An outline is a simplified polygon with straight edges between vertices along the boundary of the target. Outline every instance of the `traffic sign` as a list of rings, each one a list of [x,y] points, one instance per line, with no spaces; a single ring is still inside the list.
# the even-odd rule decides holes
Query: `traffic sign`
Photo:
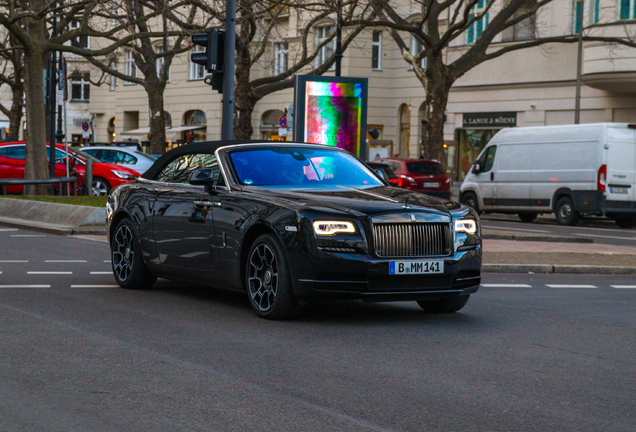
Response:
[[[281,128],[286,128],[287,124],[287,119],[285,115],[282,115],[279,120],[279,124]]]
[[[86,122],[85,121],[82,125],[82,127],[83,131],[88,132],[89,128],[89,124]]]

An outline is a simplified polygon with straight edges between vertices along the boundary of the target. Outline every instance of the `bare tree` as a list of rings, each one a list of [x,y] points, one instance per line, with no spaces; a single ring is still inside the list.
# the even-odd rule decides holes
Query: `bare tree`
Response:
[[[553,0],[411,0],[408,4],[419,11],[419,18],[409,21],[399,13],[399,8],[390,0],[370,0],[370,4],[377,15],[377,19],[372,23],[363,19],[353,20],[350,24],[364,24],[387,28],[405,60],[412,68],[415,75],[426,91],[422,153],[426,156],[442,160],[444,115],[451,87],[459,78],[478,65],[511,52],[551,43],[578,43],[578,35],[543,36],[537,24],[537,17],[543,8]],[[632,47],[636,47],[632,38],[626,33],[625,38],[594,36],[589,32],[583,35],[583,41],[596,41]],[[501,34],[509,39],[515,32],[524,36],[512,38],[516,43],[499,46],[493,45]],[[470,44],[463,49],[454,51],[454,56],[445,56],[448,49],[459,44],[460,38],[468,38]],[[405,40],[405,34],[417,41],[418,48],[413,50],[411,44]]]
[[[9,33],[7,33],[0,49],[0,61],[2,61],[0,72],[0,83],[8,86],[11,92],[11,104],[10,108],[0,103],[0,111],[8,117],[10,125],[8,139],[10,141],[17,141],[19,138],[19,131],[24,108],[24,85],[23,81],[24,61],[23,49],[15,38]]]

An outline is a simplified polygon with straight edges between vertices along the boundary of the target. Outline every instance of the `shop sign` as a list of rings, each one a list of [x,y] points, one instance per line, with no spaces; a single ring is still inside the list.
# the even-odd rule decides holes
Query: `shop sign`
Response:
[[[463,127],[515,127],[517,120],[517,112],[495,112],[491,113],[463,113]]]

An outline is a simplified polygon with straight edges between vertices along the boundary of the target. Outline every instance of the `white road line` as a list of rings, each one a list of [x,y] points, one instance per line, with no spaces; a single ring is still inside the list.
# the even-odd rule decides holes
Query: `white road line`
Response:
[[[0,263],[27,263],[30,261],[26,260],[0,260]]]
[[[581,234],[575,233],[574,236],[591,237],[605,238],[619,240],[627,240],[636,241],[636,237],[624,237],[610,236],[591,234]]]
[[[109,260],[105,260],[102,262],[106,263],[110,263],[113,261]]]
[[[45,260],[45,263],[87,263],[87,260]]]
[[[73,272],[69,271],[28,271],[27,274],[34,275],[68,275],[73,274]]]
[[[95,275],[111,275],[114,273],[111,271],[91,271],[90,274]]]
[[[71,288],[119,288],[119,285],[71,285]]]
[[[523,284],[481,284],[481,286],[488,288],[531,288],[531,285]]]
[[[547,284],[545,285],[551,288],[571,288],[588,289],[592,289],[597,288],[596,286],[592,285],[572,285],[552,284]]]
[[[46,237],[46,235],[42,235],[28,234],[14,234],[16,235],[11,235],[11,237]]]
[[[505,230],[516,231],[526,232],[541,233],[547,233],[551,234],[552,232],[551,231],[541,230],[526,229],[518,228],[514,228],[495,226],[483,225],[482,223],[482,228],[485,229]]]
[[[609,285],[613,288],[618,289],[636,289],[636,285]]]
[[[0,289],[5,288],[50,288],[50,285],[0,285]]]
[[[19,230],[16,228],[2,228],[4,229],[0,229],[0,232],[10,232],[8,231],[14,232]]]

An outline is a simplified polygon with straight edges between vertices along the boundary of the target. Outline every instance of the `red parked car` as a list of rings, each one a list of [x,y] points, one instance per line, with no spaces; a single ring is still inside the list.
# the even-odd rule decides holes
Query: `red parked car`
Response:
[[[93,162],[93,174],[92,195],[107,195],[113,187],[137,178],[140,174],[134,170],[114,164],[102,163],[97,159],[83,153],[79,154],[69,150],[70,160],[76,172],[84,179],[85,173],[86,158],[90,158]],[[0,143],[0,178],[24,178],[25,156],[25,142],[14,142],[12,143]],[[66,177],[66,153],[64,145],[56,144],[56,154],[55,177]],[[7,186],[7,194],[23,194],[23,186]],[[47,143],[47,159],[49,155],[49,147]]]
[[[441,198],[450,199],[451,189],[451,182],[450,178],[445,172],[441,164],[435,161],[416,159],[394,159],[383,159],[376,161],[389,165],[390,167],[401,180],[395,185],[408,190],[416,191]]]

